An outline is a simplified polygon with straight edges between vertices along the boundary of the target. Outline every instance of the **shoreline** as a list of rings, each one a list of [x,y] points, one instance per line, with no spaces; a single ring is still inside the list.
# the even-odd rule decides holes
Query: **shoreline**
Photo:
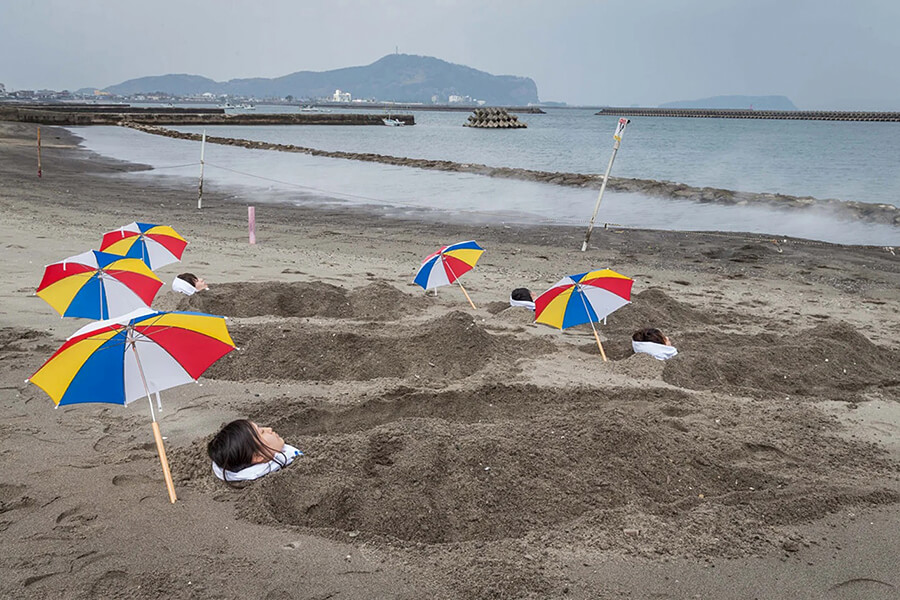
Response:
[[[831,214],[843,218],[900,227],[900,207],[889,204],[794,196],[784,194],[746,192],[708,187],[699,187],[667,181],[610,177],[607,187],[612,191],[637,193],[652,197],[686,200],[703,204],[716,204],[724,206],[748,206]],[[378,154],[323,150],[293,145],[214,136],[206,136],[206,142],[229,146],[238,146],[250,149],[300,153],[315,156],[353,160],[439,171],[469,173],[490,177],[600,190],[603,182],[603,175],[539,171],[521,168],[499,167],[442,160],[420,159]],[[185,133],[159,126],[125,120],[121,125],[146,133],[182,140],[201,141],[201,134]]]
[[[764,235],[617,229],[595,231],[589,252],[580,252],[583,227],[445,223],[372,217],[377,211],[348,206],[257,205],[257,245],[248,245],[244,190],[212,188],[196,210],[196,182],[166,177],[147,181],[113,176],[142,166],[92,154],[66,129],[44,128],[44,178],[36,178],[34,125],[0,123],[0,230],[8,259],[0,267],[0,406],[6,415],[0,433],[7,474],[0,489],[3,598],[91,597],[368,598],[677,598],[890,599],[900,586],[898,462],[900,341],[884,333],[896,330],[900,259],[881,248],[797,241],[776,245]],[[81,322],[60,318],[33,293],[43,265],[97,245],[101,234],[133,220],[169,224],[190,241],[183,262],[159,271],[165,284],[153,306],[232,315],[228,327],[243,351],[225,357],[196,384],[165,391],[160,421],[180,502],[168,505],[145,406],[82,405],[57,409],[39,389],[22,383]],[[507,309],[509,289],[523,285],[542,291],[568,273],[607,266],[635,278],[632,301],[599,328],[611,362],[600,362],[591,332],[534,326],[523,309]],[[238,416],[269,424],[308,454],[302,461],[245,489],[228,489],[211,476],[203,446],[217,427]],[[421,259],[441,244],[476,238],[487,250],[465,285],[479,308],[473,312],[458,289],[426,297],[410,282]],[[680,355],[666,364],[626,351],[626,341],[637,322],[661,326],[676,342]],[[167,289],[172,276],[185,269],[203,275],[212,288],[188,300]]]

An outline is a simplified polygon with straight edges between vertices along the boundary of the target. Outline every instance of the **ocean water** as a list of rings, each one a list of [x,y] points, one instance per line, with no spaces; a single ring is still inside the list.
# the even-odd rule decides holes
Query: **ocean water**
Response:
[[[676,181],[692,185],[897,204],[900,124],[643,118],[629,124],[611,175]],[[597,198],[597,191],[492,178],[462,173],[447,173],[346,160],[206,144],[205,186],[226,186],[246,202],[334,202],[370,205],[386,216],[493,222],[586,224]],[[529,129],[504,131],[462,128],[468,113],[417,112],[414,127],[302,126],[219,126],[178,130],[311,147],[327,150],[366,152],[553,171],[603,173],[610,156],[615,118],[595,116],[588,110],[552,110],[546,115],[520,115]],[[851,244],[900,245],[900,228],[795,211],[710,205],[607,191],[597,221],[640,227],[667,229],[745,231]],[[154,171],[131,173],[128,177],[187,177],[197,182],[200,143],[155,136],[117,127],[70,128],[84,139],[84,145],[97,153],[154,167]]]

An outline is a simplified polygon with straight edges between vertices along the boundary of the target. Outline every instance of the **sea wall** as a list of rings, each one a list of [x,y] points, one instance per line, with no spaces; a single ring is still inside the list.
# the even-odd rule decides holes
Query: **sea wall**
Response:
[[[791,120],[861,121],[890,122],[900,122],[900,112],[842,111],[787,111],[742,109],[646,108],[604,107],[595,115],[612,116],[680,117],[707,118],[762,119]]]
[[[358,125],[383,126],[384,115],[378,114],[321,113],[257,114],[227,114],[221,109],[200,110],[194,109],[148,109],[125,107],[105,107],[101,110],[92,110],[81,107],[70,110],[63,108],[37,108],[0,105],[0,120],[25,122],[49,125],[71,126],[102,125],[118,125],[125,121],[144,124],[184,126],[199,125]],[[392,118],[402,121],[407,125],[415,125],[414,115],[409,114],[391,114]]]
[[[845,218],[900,226],[900,208],[890,205],[765,193],[754,193],[706,187],[695,187],[673,182],[665,181],[611,177],[607,185],[608,189],[623,192],[633,192],[655,197],[674,198],[714,204],[756,206],[784,209],[810,209],[827,210]],[[293,145],[263,142],[234,138],[207,136],[207,142],[249,148],[302,153],[310,155],[363,161],[433,170],[471,173],[493,177],[521,180],[575,187],[599,189],[603,179],[602,175],[542,171],[438,160],[419,159],[377,154],[321,150]],[[200,141],[200,134],[185,133],[140,123],[128,122],[122,124],[147,133],[181,139]]]

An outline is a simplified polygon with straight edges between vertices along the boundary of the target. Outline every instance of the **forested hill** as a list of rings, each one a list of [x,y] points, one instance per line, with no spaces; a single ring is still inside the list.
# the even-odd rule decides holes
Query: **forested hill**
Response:
[[[494,75],[465,66],[451,63],[432,57],[402,54],[390,54],[369,65],[320,72],[302,71],[276,78],[235,79],[225,82],[218,82],[196,75],[172,74],[134,79],[106,88],[108,92],[121,95],[161,92],[181,96],[201,94],[206,92],[259,98],[292,96],[298,99],[330,97],[336,89],[348,92],[355,98],[385,101],[431,103],[436,95],[438,102],[446,103],[450,95],[467,96],[494,105],[522,105],[539,102],[536,84],[531,78],[506,75]]]

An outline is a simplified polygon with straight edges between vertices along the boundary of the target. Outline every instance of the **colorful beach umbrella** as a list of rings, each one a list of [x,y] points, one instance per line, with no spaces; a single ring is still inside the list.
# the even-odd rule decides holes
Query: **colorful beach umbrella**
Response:
[[[619,308],[630,303],[631,291],[633,283],[632,279],[608,269],[603,269],[565,277],[548,290],[535,299],[535,322],[543,323],[562,329],[586,323],[590,323],[604,362],[607,359],[594,324]]]
[[[118,229],[104,234],[101,245],[100,250],[125,257],[141,259],[153,270],[180,260],[188,242],[169,226],[133,222]]]
[[[91,323],[77,331],[40,368],[28,381],[43,389],[57,406],[94,402],[124,404],[146,397],[150,403],[153,430],[171,502],[176,500],[174,489],[151,397],[156,394],[158,404],[160,391],[197,380],[203,372],[217,360],[234,349],[235,345],[227,329],[224,317],[192,312],[159,312],[144,308],[118,318]]]
[[[474,309],[474,304],[463,286],[457,279],[474,267],[484,251],[475,241],[466,241],[445,246],[425,259],[414,278],[414,282],[426,290],[457,283]]]
[[[47,266],[36,294],[53,307],[63,317],[80,317],[99,320],[113,318],[143,307],[148,307],[163,283],[142,260],[92,250]]]

